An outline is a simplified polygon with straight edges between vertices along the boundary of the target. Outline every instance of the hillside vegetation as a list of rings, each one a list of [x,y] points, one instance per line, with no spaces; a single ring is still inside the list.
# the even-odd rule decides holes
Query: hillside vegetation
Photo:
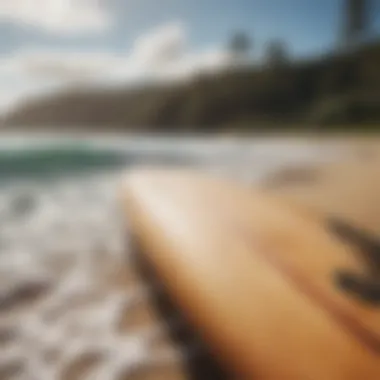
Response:
[[[337,53],[304,62],[284,62],[279,65],[254,66],[242,69],[230,69],[218,74],[210,75],[200,75],[190,83],[164,86],[153,86],[136,89],[96,89],[66,92],[28,102],[8,116],[4,123],[8,126],[20,125],[41,126],[87,127],[92,130],[116,129],[138,131],[217,131],[234,126],[255,130],[283,129],[296,127],[302,129],[314,128],[321,129],[342,126],[355,128],[359,125],[372,128],[380,124],[380,42],[375,42],[346,53]]]

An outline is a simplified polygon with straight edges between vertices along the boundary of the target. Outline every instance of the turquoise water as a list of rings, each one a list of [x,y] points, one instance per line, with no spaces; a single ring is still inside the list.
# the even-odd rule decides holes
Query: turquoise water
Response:
[[[128,157],[115,151],[100,151],[83,146],[58,146],[56,147],[50,147],[17,151],[12,150],[6,151],[0,151],[0,181],[4,182],[11,179],[20,178],[37,178],[58,177],[76,173],[91,172],[95,172],[99,170],[114,169],[122,166],[128,164]]]
[[[0,253],[3,257],[18,251],[27,251],[37,255],[50,250],[51,245],[60,250],[80,251],[85,246],[99,245],[111,251],[113,246],[118,246],[117,237],[123,218],[120,214],[119,192],[124,175],[133,168],[140,166],[191,167],[217,175],[232,178],[252,184],[278,167],[318,160],[324,160],[337,153],[337,147],[270,139],[225,139],[144,137],[96,136],[78,138],[42,136],[27,137],[13,136],[0,139]]]
[[[173,152],[160,152],[149,150],[144,150],[128,149],[128,145],[122,148],[115,143],[115,145],[102,146],[89,142],[52,142],[41,144],[31,142],[29,146],[25,144],[21,147],[17,146],[7,145],[0,148],[0,184],[4,183],[17,179],[48,179],[82,175],[94,174],[106,171],[114,171],[135,165],[142,164],[184,164],[191,163],[195,158],[188,157],[180,152],[173,154]]]

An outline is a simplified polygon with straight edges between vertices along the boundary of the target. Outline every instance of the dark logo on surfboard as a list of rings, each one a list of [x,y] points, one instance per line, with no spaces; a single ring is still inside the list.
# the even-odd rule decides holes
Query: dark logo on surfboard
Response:
[[[335,274],[335,281],[337,285],[341,289],[348,294],[372,305],[380,307],[380,240],[368,233],[345,222],[335,219],[328,220],[328,226],[331,231],[341,239],[356,248],[365,265],[366,272],[354,272],[343,270],[337,270]]]

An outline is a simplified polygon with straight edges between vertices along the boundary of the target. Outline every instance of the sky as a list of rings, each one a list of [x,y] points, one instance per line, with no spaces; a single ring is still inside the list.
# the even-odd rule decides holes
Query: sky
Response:
[[[84,83],[100,83],[104,85],[118,85],[153,80],[178,80],[190,77],[195,72],[201,70],[216,71],[230,63],[231,58],[226,48],[228,40],[235,32],[244,31],[252,40],[252,59],[260,61],[265,57],[265,46],[271,40],[280,39],[286,43],[291,57],[316,55],[333,48],[336,43],[340,25],[340,15],[342,0],[27,0],[0,0],[0,109],[11,107],[24,97],[58,89],[68,85],[80,86]],[[373,25],[375,33],[379,28],[380,18],[374,16]]]

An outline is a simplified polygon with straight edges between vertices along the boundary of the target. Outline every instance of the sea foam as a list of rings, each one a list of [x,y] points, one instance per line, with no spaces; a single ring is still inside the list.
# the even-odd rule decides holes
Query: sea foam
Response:
[[[163,332],[160,325],[152,324],[146,327],[125,329],[125,319],[140,304],[146,301],[146,288],[129,280],[123,271],[128,272],[128,233],[124,215],[120,211],[119,194],[121,178],[121,171],[106,171],[98,174],[40,181],[2,182],[0,188],[0,378],[27,380],[62,380],[67,379],[110,380],[127,379],[142,368],[169,365],[179,360],[176,353],[166,348],[152,355],[151,349],[155,341],[162,338]],[[192,155],[199,157],[200,165],[205,171],[251,183],[255,182],[272,168],[307,159],[326,158],[328,154],[319,151],[285,148],[266,146],[259,143],[228,143],[213,144],[194,142]]]

